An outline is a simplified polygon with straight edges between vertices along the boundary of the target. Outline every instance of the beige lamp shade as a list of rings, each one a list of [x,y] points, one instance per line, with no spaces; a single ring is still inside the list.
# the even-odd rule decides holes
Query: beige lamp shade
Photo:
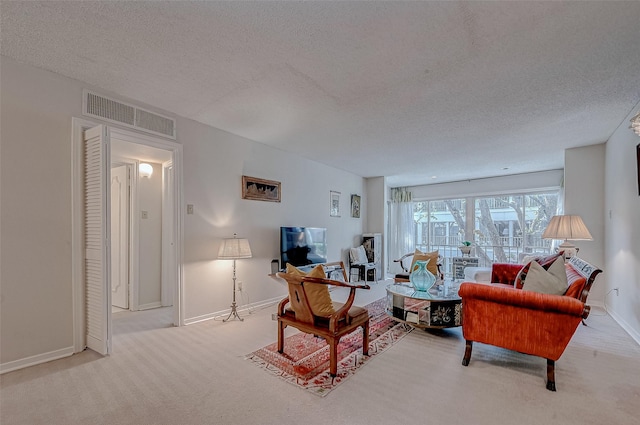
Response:
[[[248,239],[244,238],[237,238],[234,233],[234,238],[228,238],[223,240],[219,250],[218,257],[220,259],[236,259],[251,258],[252,254]]]
[[[580,216],[576,215],[556,215],[558,216],[553,216],[544,232],[543,231],[542,238],[545,239],[574,240],[593,240],[592,236]]]
[[[579,249],[567,240],[591,240],[593,239],[589,231],[579,215],[559,215],[553,216],[542,235],[542,239],[552,239],[565,240],[562,244],[558,246],[558,251],[563,252],[565,258],[570,258],[576,256]]]

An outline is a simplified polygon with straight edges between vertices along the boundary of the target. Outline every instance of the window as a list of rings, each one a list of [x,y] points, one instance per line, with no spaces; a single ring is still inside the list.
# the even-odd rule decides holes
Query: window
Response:
[[[459,199],[414,201],[414,217],[416,229],[416,248],[427,252],[438,250],[444,259],[444,273],[451,273],[451,258],[460,256],[459,246],[465,241],[471,242],[474,247],[472,255],[479,258],[479,266],[489,266],[495,262],[521,262],[523,255],[540,254],[548,254],[551,249],[551,240],[542,240],[541,236],[552,216],[556,214],[558,199],[558,192],[546,192],[482,197],[471,197]]]

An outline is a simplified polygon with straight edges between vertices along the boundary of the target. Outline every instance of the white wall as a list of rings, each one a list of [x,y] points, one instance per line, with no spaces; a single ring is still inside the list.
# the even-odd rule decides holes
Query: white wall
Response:
[[[570,149],[565,150],[564,197],[564,213],[570,215],[580,215],[592,236],[593,241],[572,241],[579,249],[579,257],[603,270],[603,274],[599,275],[589,295],[588,302],[595,305],[604,305],[604,297],[606,292],[608,272],[604,264],[605,229],[604,228],[604,195],[605,144],[600,144]]]
[[[387,262],[386,233],[387,229],[386,222],[386,200],[385,196],[386,192],[385,177],[366,178],[366,218],[364,222],[364,229],[365,233],[382,233],[381,257],[382,259],[381,269],[384,275],[387,269],[386,262]]]
[[[82,89],[87,88],[156,110],[151,106],[45,71],[3,57],[0,62],[1,110],[0,232],[1,237],[0,280],[0,316],[2,339],[0,350],[0,366],[52,358],[73,350],[73,336],[71,232],[72,203],[71,160],[71,117],[81,117]],[[195,215],[185,215],[184,250],[185,317],[190,320],[206,318],[229,309],[231,298],[231,262],[215,260],[221,238],[230,237],[235,232],[250,239],[254,258],[238,261],[238,278],[243,281],[246,295],[240,298],[243,302],[276,299],[286,294],[284,285],[269,277],[271,259],[279,258],[279,227],[287,225],[328,227],[329,260],[346,259],[346,251],[363,231],[362,220],[349,217],[349,194],[363,193],[362,203],[367,203],[362,177],[322,165],[177,116],[178,143],[184,146],[184,202],[195,206]],[[241,178],[242,174],[282,181],[282,203],[241,200]],[[329,218],[329,190],[342,192],[342,218]]]
[[[504,194],[520,192],[524,190],[542,190],[560,187],[562,180],[563,170],[552,170],[546,171],[480,179],[416,186],[408,188],[412,193],[413,200],[445,199],[488,195],[500,193]]]
[[[347,261],[346,253],[362,231],[362,220],[350,217],[350,193],[364,193],[364,179],[279,150],[273,149],[192,121],[178,119],[179,139],[184,145],[184,182],[185,204],[194,204],[194,215],[185,215],[185,295],[189,301],[185,308],[187,318],[191,321],[209,317],[211,313],[228,309],[232,294],[232,261],[215,260],[222,239],[237,233],[239,237],[248,237],[254,257],[250,260],[237,260],[238,280],[243,281],[243,288],[252,302],[282,296],[287,292],[284,284],[268,276],[271,260],[280,258],[279,245],[279,226],[310,226],[327,228],[329,261],[342,260]],[[241,199],[241,175],[280,181],[282,190],[281,203],[266,202]],[[329,217],[329,190],[341,191],[341,218]]]
[[[640,196],[638,196],[637,168],[640,164],[636,164],[636,147],[640,142],[640,138],[629,129],[629,120],[639,109],[637,105],[606,143],[604,223],[605,231],[605,258],[604,269],[607,275],[606,304],[608,311],[632,336],[640,345]],[[611,289],[619,288],[618,295]]]
[[[0,329],[1,335],[0,364],[49,353],[54,356],[73,349],[71,265],[71,115],[80,116],[82,89],[78,83],[28,66],[20,65],[2,56],[0,63],[0,134],[2,149],[0,171],[1,179],[0,230],[1,238],[0,279]]]

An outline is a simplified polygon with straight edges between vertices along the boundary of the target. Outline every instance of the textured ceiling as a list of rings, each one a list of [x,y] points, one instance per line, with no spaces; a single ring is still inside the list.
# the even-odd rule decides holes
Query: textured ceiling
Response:
[[[276,148],[282,149],[365,177],[387,176],[391,185],[423,184],[563,168],[564,149],[605,142],[640,99],[640,2],[254,2],[53,2],[1,2],[1,54],[65,75]]]

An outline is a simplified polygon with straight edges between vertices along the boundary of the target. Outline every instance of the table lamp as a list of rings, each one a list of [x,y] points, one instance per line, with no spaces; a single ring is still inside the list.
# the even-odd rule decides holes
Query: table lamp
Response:
[[[564,251],[565,258],[570,258],[576,255],[579,250],[576,246],[569,242],[569,240],[594,240],[580,216],[576,215],[557,215],[552,217],[547,227],[542,235],[542,239],[552,239],[565,240],[558,248],[558,251]]]
[[[236,259],[251,258],[252,254],[248,240],[244,238],[237,238],[237,236],[234,232],[234,237],[230,238],[224,239],[219,250],[218,259],[233,260],[233,300],[231,306],[231,311],[226,319],[222,320],[225,322],[232,318],[236,318],[243,322],[243,318],[238,315],[236,299]]]

